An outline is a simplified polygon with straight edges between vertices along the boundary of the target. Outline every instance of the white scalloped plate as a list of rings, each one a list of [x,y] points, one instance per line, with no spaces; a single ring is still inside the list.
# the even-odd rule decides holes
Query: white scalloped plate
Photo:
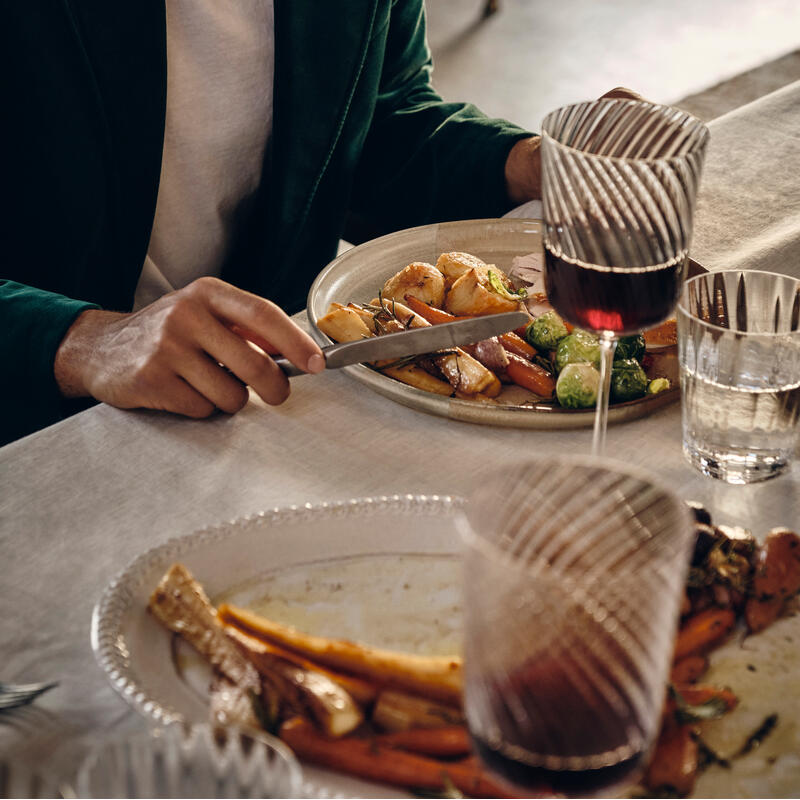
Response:
[[[406,495],[279,509],[205,529],[154,548],[134,560],[107,588],[93,612],[92,644],[97,660],[115,688],[136,710],[157,723],[181,719],[196,723],[208,720],[206,689],[211,673],[188,646],[175,646],[175,638],[146,611],[148,598],[166,569],[177,560],[187,565],[215,603],[225,600],[280,615],[281,619],[324,635],[355,638],[380,646],[408,650],[448,653],[457,648],[460,628],[458,542],[452,514],[460,501],[447,497]],[[305,766],[307,796],[408,797],[403,792]]]
[[[110,583],[95,608],[92,621],[92,644],[97,660],[115,688],[137,711],[154,721],[206,722],[209,669],[188,646],[175,646],[177,640],[146,612],[148,598],[166,569],[176,560],[186,564],[206,589],[213,602],[228,601],[259,610],[314,633],[362,640],[378,646],[428,653],[453,653],[458,647],[461,620],[458,540],[453,514],[462,501],[447,497],[406,495],[279,509],[209,528],[169,541],[141,555]],[[782,721],[763,745],[725,770],[714,766],[698,779],[696,797],[788,797],[800,795],[800,689],[796,659],[800,644],[800,613],[779,621],[758,636],[732,641],[712,654],[708,684],[731,686],[742,701],[734,712],[708,725],[703,736],[721,753],[733,753],[768,714],[778,711]],[[304,765],[307,797],[409,797],[405,792]]]

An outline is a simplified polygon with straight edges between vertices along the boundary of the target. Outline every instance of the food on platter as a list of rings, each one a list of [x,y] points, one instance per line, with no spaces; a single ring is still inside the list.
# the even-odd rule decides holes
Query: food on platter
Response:
[[[266,729],[279,734],[303,761],[368,779],[411,789],[482,796],[503,796],[505,791],[472,755],[461,708],[461,660],[457,657],[420,655],[383,650],[364,644],[312,635],[225,602],[215,611],[204,591],[184,566],[172,565],[149,600],[152,613],[166,626],[194,646],[215,668],[211,712],[221,721],[253,724],[256,717]],[[751,624],[788,613],[800,586],[800,537],[784,529],[772,531],[760,547],[745,530],[713,526],[705,510],[697,508],[696,542],[686,589],[660,738],[643,783],[646,794],[690,793],[696,777],[709,764],[738,758],[738,749],[720,752],[706,744],[707,734],[746,697],[739,698],[730,690],[703,679],[709,667],[709,654]],[[755,727],[741,731],[741,743],[766,739],[777,724],[761,718]],[[243,709],[242,696],[251,704]],[[238,680],[247,691],[238,691]]]
[[[389,278],[368,303],[332,303],[317,323],[320,330],[338,343],[468,317],[523,309],[531,315],[529,324],[518,330],[475,344],[396,361],[374,363],[370,366],[388,376],[419,389],[436,394],[502,405],[504,386],[522,387],[523,400],[516,394],[511,405],[546,403],[572,409],[592,408],[596,403],[600,351],[597,338],[588,332],[572,329],[549,307],[542,292],[531,294],[500,269],[469,253],[449,252],[441,254],[435,263],[413,262]],[[652,357],[647,353],[645,336],[623,337],[619,343],[612,376],[612,402],[623,403],[670,389],[670,380],[654,371]],[[562,381],[562,373],[572,363],[580,367],[568,369]]]

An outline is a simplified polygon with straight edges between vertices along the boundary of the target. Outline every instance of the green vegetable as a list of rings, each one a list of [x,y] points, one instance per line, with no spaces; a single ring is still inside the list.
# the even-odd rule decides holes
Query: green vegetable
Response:
[[[540,315],[527,326],[525,332],[525,337],[528,342],[539,350],[548,351],[555,350],[560,340],[568,336],[568,331],[564,322],[556,312],[551,310]]]
[[[521,288],[517,291],[511,291],[505,286],[496,272],[488,269],[488,279],[490,286],[496,293],[509,300],[520,300],[527,297],[527,292],[525,288]]]
[[[556,396],[561,406],[565,408],[592,408],[596,403],[599,388],[600,376],[595,366],[589,363],[573,363],[565,366],[558,378],[556,386]]]
[[[645,354],[646,344],[643,335],[639,334],[634,336],[628,336],[619,338],[615,351],[614,360],[633,359],[640,361]]]
[[[614,362],[611,375],[611,399],[620,402],[636,399],[644,395],[648,387],[648,379],[640,364],[632,359],[623,359]]]
[[[595,336],[580,330],[577,330],[558,341],[555,358],[556,368],[559,372],[567,365],[573,363],[590,363],[599,368],[601,354],[599,342]]]
[[[647,394],[656,394],[669,389],[671,385],[668,379],[663,377],[654,379],[649,382],[646,390]]]
[[[674,686],[670,685],[668,689],[676,704],[675,717],[680,724],[690,724],[708,720],[718,719],[728,713],[729,709],[725,700],[719,697],[713,697],[706,701],[698,704],[689,704]]]
[[[700,722],[705,720],[718,719],[727,713],[728,709],[725,701],[718,698],[713,698],[699,705],[691,705],[685,704],[677,708],[675,714],[677,721],[681,724],[690,724]]]

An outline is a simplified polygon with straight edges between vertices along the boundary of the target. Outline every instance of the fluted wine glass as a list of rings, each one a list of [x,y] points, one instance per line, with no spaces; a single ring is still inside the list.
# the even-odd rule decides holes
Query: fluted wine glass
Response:
[[[576,327],[598,334],[601,347],[600,378],[592,450],[596,456],[604,451],[612,361],[618,336],[638,333],[667,319],[673,311],[686,273],[696,197],[709,132],[705,124],[682,110],[637,100],[607,99],[567,106],[547,114],[542,125],[542,171],[546,290],[550,302],[561,316]]]

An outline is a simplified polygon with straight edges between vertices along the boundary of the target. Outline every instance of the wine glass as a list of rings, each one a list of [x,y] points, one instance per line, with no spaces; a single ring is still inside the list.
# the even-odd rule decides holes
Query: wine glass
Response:
[[[482,761],[520,797],[543,796],[555,792],[584,797],[610,793],[633,781],[644,766],[658,730],[693,536],[693,525],[688,506],[649,478],[608,460],[547,456],[481,479],[457,521],[464,543],[464,704],[471,737]]]
[[[549,301],[566,322],[600,336],[600,378],[594,426],[593,453],[598,456],[604,452],[612,362],[618,336],[636,334],[667,319],[674,309],[686,273],[696,196],[709,132],[703,123],[682,110],[631,99],[606,99],[567,106],[549,113],[543,121],[541,144],[546,288]]]

